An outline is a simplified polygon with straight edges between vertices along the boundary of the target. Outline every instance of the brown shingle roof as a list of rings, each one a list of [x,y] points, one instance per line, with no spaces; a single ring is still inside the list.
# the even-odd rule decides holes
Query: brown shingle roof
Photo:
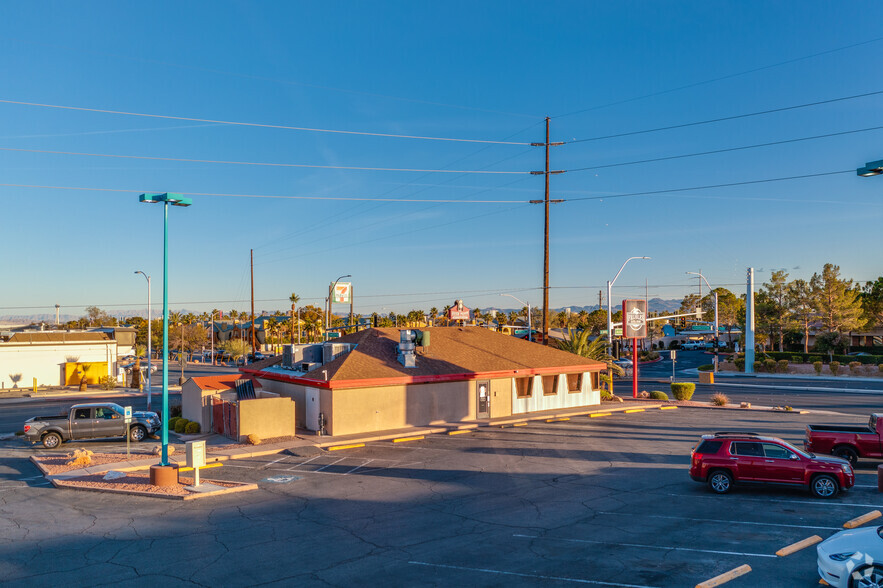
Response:
[[[108,334],[103,332],[23,332],[21,333],[16,333],[9,338],[9,342],[14,343],[39,343],[66,342],[70,343],[75,342],[102,342],[111,340]]]

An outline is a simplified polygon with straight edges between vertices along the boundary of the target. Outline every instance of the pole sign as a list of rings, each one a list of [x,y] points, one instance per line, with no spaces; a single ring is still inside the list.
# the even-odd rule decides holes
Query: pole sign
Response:
[[[453,306],[448,311],[448,320],[461,320],[466,321],[470,320],[470,309],[464,305],[462,300],[457,300]]]
[[[352,290],[351,283],[338,282],[334,287],[333,296],[333,303],[349,303],[351,300],[351,294]]]
[[[647,336],[646,322],[647,314],[647,304],[645,300],[623,300],[622,304],[623,314],[623,337],[632,339],[643,338]]]
[[[132,421],[132,408],[131,406],[128,406],[124,407],[124,419],[125,424],[130,424]]]

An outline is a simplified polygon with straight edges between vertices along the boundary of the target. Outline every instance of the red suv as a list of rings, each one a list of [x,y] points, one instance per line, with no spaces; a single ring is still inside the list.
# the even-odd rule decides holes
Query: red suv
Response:
[[[690,476],[694,481],[706,483],[713,492],[723,494],[729,492],[733,484],[771,484],[807,488],[817,497],[830,498],[854,485],[855,478],[852,466],[844,459],[807,453],[778,438],[743,432],[720,432],[713,435],[704,435],[691,454]]]

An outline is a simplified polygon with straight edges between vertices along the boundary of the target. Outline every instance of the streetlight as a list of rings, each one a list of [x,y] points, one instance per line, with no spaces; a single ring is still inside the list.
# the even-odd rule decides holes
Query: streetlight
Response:
[[[139,196],[139,202],[146,203],[163,203],[163,225],[164,229],[163,238],[164,249],[163,254],[163,331],[162,384],[162,407],[161,460],[159,466],[163,468],[169,466],[168,451],[168,416],[169,412],[168,389],[168,331],[169,321],[168,298],[168,205],[187,207],[192,204],[192,199],[183,197],[179,194],[165,193],[161,194],[143,194]]]
[[[531,311],[531,307],[530,303],[525,303],[527,302],[522,301],[513,295],[505,293],[501,293],[500,296],[506,296],[510,297],[514,299],[523,305],[527,306],[528,310],[528,341],[532,341]]]
[[[704,281],[710,290],[714,293],[714,306],[715,310],[714,315],[714,329],[715,333],[714,344],[715,347],[714,352],[714,373],[718,372],[719,335],[718,312],[718,292],[711,287],[704,275],[699,272],[688,272],[686,274],[695,275],[699,276]]]
[[[869,162],[863,167],[857,169],[856,171],[857,175],[864,177],[869,177],[883,174],[883,160],[878,160],[880,161]]]
[[[325,320],[325,330],[324,339],[327,340],[328,338],[328,332],[331,325],[330,318],[333,302],[333,292],[336,287],[337,283],[342,279],[347,278],[351,278],[351,275],[342,275],[336,279],[332,285],[330,285],[329,290],[327,309]]]
[[[612,349],[613,334],[612,323],[612,309],[611,294],[613,285],[629,261],[636,259],[643,259],[648,260],[653,258],[650,257],[643,256],[639,257],[630,257],[623,263],[613,280],[607,282],[607,321],[608,343],[608,349]]]
[[[151,324],[152,315],[151,312],[151,278],[144,272],[139,270],[134,272],[136,274],[141,274],[146,278],[148,288],[147,311],[147,358],[148,362],[147,371],[147,411],[151,410],[152,403],[151,384],[150,380],[151,378],[152,359],[151,350],[152,335]]]

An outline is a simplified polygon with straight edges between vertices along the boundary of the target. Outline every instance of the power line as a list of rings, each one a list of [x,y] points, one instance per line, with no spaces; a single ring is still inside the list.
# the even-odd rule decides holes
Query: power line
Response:
[[[218,160],[128,155],[48,150],[0,147],[0,151],[20,152],[63,155],[144,160],[195,163],[222,164],[233,165],[320,169],[378,171],[436,173],[483,174],[505,175],[510,174],[526,174],[530,172],[514,171],[468,170],[425,169],[399,168],[387,168],[352,166],[339,166],[304,164]]]
[[[648,98],[671,93],[713,83],[762,71],[837,52],[846,50],[881,41],[883,37],[879,37],[845,46],[823,51],[800,57],[727,75],[685,85],[644,95],[612,102],[559,115],[551,118],[559,118],[637,101]]]
[[[584,142],[629,136],[683,128],[751,117],[803,108],[883,94],[883,90],[849,96],[778,108],[711,119],[636,131],[572,140],[564,143],[568,144]]]
[[[269,195],[195,192],[180,192],[179,193],[194,196],[278,199],[301,200],[342,201],[386,202],[399,203],[463,203],[486,204],[529,204],[528,200],[475,200],[453,199],[405,199],[383,198],[351,197],[301,196]],[[0,186],[11,187],[84,191],[127,193],[136,193],[155,192],[156,190],[78,187],[68,186],[34,185],[28,184],[0,183]]]
[[[473,139],[451,138],[370,132],[329,129],[233,121],[155,114],[71,106],[8,100],[0,98],[0,103],[78,111],[162,119],[188,121],[226,125],[290,130],[339,134],[412,139],[475,143],[514,145],[529,145],[529,143]]]
[[[670,189],[610,195],[594,197],[570,198],[563,200],[566,202],[597,200],[659,194],[666,193],[688,191],[755,184],[784,181],[841,174],[850,173],[854,173],[853,169],[848,170],[836,171],[785,177],[764,179],[703,186]]]
[[[655,162],[678,159],[744,150],[762,147],[772,146],[839,136],[883,129],[883,126],[876,126],[863,129],[859,129],[785,140],[722,149],[686,154],[639,160],[565,170],[571,172],[593,170],[622,166]]]

